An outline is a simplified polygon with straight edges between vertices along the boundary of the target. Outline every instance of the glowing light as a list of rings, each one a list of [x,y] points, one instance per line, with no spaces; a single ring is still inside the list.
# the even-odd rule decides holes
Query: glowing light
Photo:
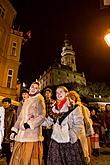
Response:
[[[105,35],[104,39],[107,45],[110,47],[110,33],[109,33]]]
[[[99,95],[99,98],[101,98],[101,95]]]
[[[25,82],[24,81],[22,86],[25,88],[26,86]]]

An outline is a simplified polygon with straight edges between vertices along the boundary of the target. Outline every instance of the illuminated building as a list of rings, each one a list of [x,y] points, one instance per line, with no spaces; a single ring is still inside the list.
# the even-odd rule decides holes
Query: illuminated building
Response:
[[[51,66],[49,68],[46,72],[45,70],[44,73],[42,76],[41,75],[39,79],[41,86],[41,90],[48,86],[55,86],[68,83],[77,83],[81,85],[85,85],[86,87],[86,79],[84,73],[78,73],[76,67],[75,56],[75,52],[73,51],[72,44],[71,46],[68,39],[65,39],[63,49],[62,47],[61,59],[61,63],[55,63]]]
[[[18,31],[20,30],[14,30],[16,29],[12,28],[14,20],[17,14],[15,10],[11,4],[9,0],[1,0],[0,3],[0,96],[13,98],[11,99],[16,100],[17,94],[17,90],[16,90],[18,71],[20,63],[20,55],[21,47],[23,36],[23,32]]]

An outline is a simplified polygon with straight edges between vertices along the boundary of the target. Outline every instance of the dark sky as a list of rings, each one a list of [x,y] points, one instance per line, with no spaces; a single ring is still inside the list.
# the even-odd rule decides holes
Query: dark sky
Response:
[[[17,11],[17,16],[15,21],[15,25],[16,29],[20,24],[20,30],[25,33],[30,29],[32,33],[32,38],[24,45],[22,45],[21,54],[21,63],[19,71],[19,77],[21,81],[29,82],[30,83],[43,74],[44,70],[48,69],[50,65],[52,65],[55,60],[59,61],[65,35],[65,33],[68,34],[68,38],[70,39],[71,43],[76,54],[76,60],[77,68],[78,72],[84,72],[86,77],[87,81],[91,81],[94,82],[99,81],[109,83],[110,79],[110,48],[106,44],[103,38],[108,28],[110,28],[110,7],[106,8],[102,10],[100,9],[99,0],[45,0],[14,0],[10,0]]]

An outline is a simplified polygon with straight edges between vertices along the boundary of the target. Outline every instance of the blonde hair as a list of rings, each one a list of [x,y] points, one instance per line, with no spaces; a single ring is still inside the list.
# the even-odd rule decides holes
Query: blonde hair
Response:
[[[80,96],[76,91],[72,90],[73,91],[69,91],[67,96],[71,99],[74,100],[75,98],[75,102],[81,102]]]
[[[58,86],[56,90],[60,88],[62,88],[66,94],[68,91],[68,89],[64,86]]]

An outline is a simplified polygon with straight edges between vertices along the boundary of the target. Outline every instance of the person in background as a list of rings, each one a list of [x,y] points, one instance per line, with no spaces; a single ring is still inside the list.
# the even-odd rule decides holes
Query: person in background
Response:
[[[78,138],[78,134],[82,131],[84,125],[83,121],[83,117],[81,113],[80,107],[74,103],[74,101],[71,102],[68,98],[67,96],[68,92],[67,88],[64,86],[58,86],[56,90],[56,100],[49,115],[45,120],[43,124],[44,126],[48,126],[53,125],[53,129],[51,137],[51,139],[48,152],[47,163],[49,165],[84,165],[84,156],[83,151],[81,146],[80,141]]]
[[[42,127],[43,129],[43,137],[44,135],[43,148],[44,153],[43,156],[44,160],[44,164],[47,165],[47,157],[49,145],[51,138],[52,131],[52,127],[51,126],[49,127]],[[52,90],[50,88],[46,88],[43,93],[45,101],[46,107],[46,117],[48,117],[48,115],[49,115],[52,108],[53,103],[55,102],[52,98]]]
[[[2,158],[2,143],[4,135],[4,122],[5,110],[3,106],[1,106],[0,109],[0,158]]]
[[[91,142],[92,150],[92,154],[97,157],[98,155],[99,157],[99,151],[100,147],[99,142],[99,138],[100,126],[101,126],[98,120],[95,109],[93,108],[91,108],[90,112],[92,121],[93,123],[94,133],[95,131],[94,135],[91,136]]]
[[[84,118],[84,122],[86,134],[87,141],[89,154],[90,159],[91,159],[92,153],[91,140],[91,136],[94,135],[94,130],[92,124],[93,126],[93,123],[90,115],[90,111],[88,107],[88,103],[85,97],[79,97],[81,98],[81,102],[82,106],[80,107],[82,107],[82,111]]]
[[[42,165],[43,150],[43,146],[42,142],[44,139],[42,135],[42,125],[41,125],[45,118],[45,104],[44,97],[41,95],[40,90],[40,86],[39,82],[33,82],[30,87],[29,91],[29,95],[30,97],[24,101],[20,114],[15,124],[11,129],[12,133],[10,136],[10,139],[15,140],[14,148],[13,151],[12,156],[10,161],[10,165],[19,165],[23,164],[28,165]]]
[[[48,113],[49,115],[51,110],[53,103],[56,101],[52,99],[52,90],[50,88],[46,88],[43,93],[46,105],[46,118],[48,115]]]
[[[24,89],[23,88],[21,92],[22,100],[21,99],[20,104],[17,109],[17,119],[21,111],[24,101],[28,98],[29,98],[29,90],[25,88]]]
[[[100,107],[99,108],[97,114],[98,120],[100,124],[100,132],[99,136],[100,146],[102,147],[106,147],[106,129],[105,116],[105,106],[106,105],[102,104],[98,106]]]
[[[110,147],[110,104],[106,104],[106,109],[105,116],[106,130],[107,142],[107,146]]]
[[[16,111],[13,107],[11,103],[11,98],[5,98],[2,100],[2,104],[5,110],[4,123],[4,135],[2,145],[2,155],[7,157],[6,158],[7,165],[9,165],[10,160],[12,151],[11,152],[11,147],[13,144],[10,139],[11,129],[14,125],[16,121]]]

